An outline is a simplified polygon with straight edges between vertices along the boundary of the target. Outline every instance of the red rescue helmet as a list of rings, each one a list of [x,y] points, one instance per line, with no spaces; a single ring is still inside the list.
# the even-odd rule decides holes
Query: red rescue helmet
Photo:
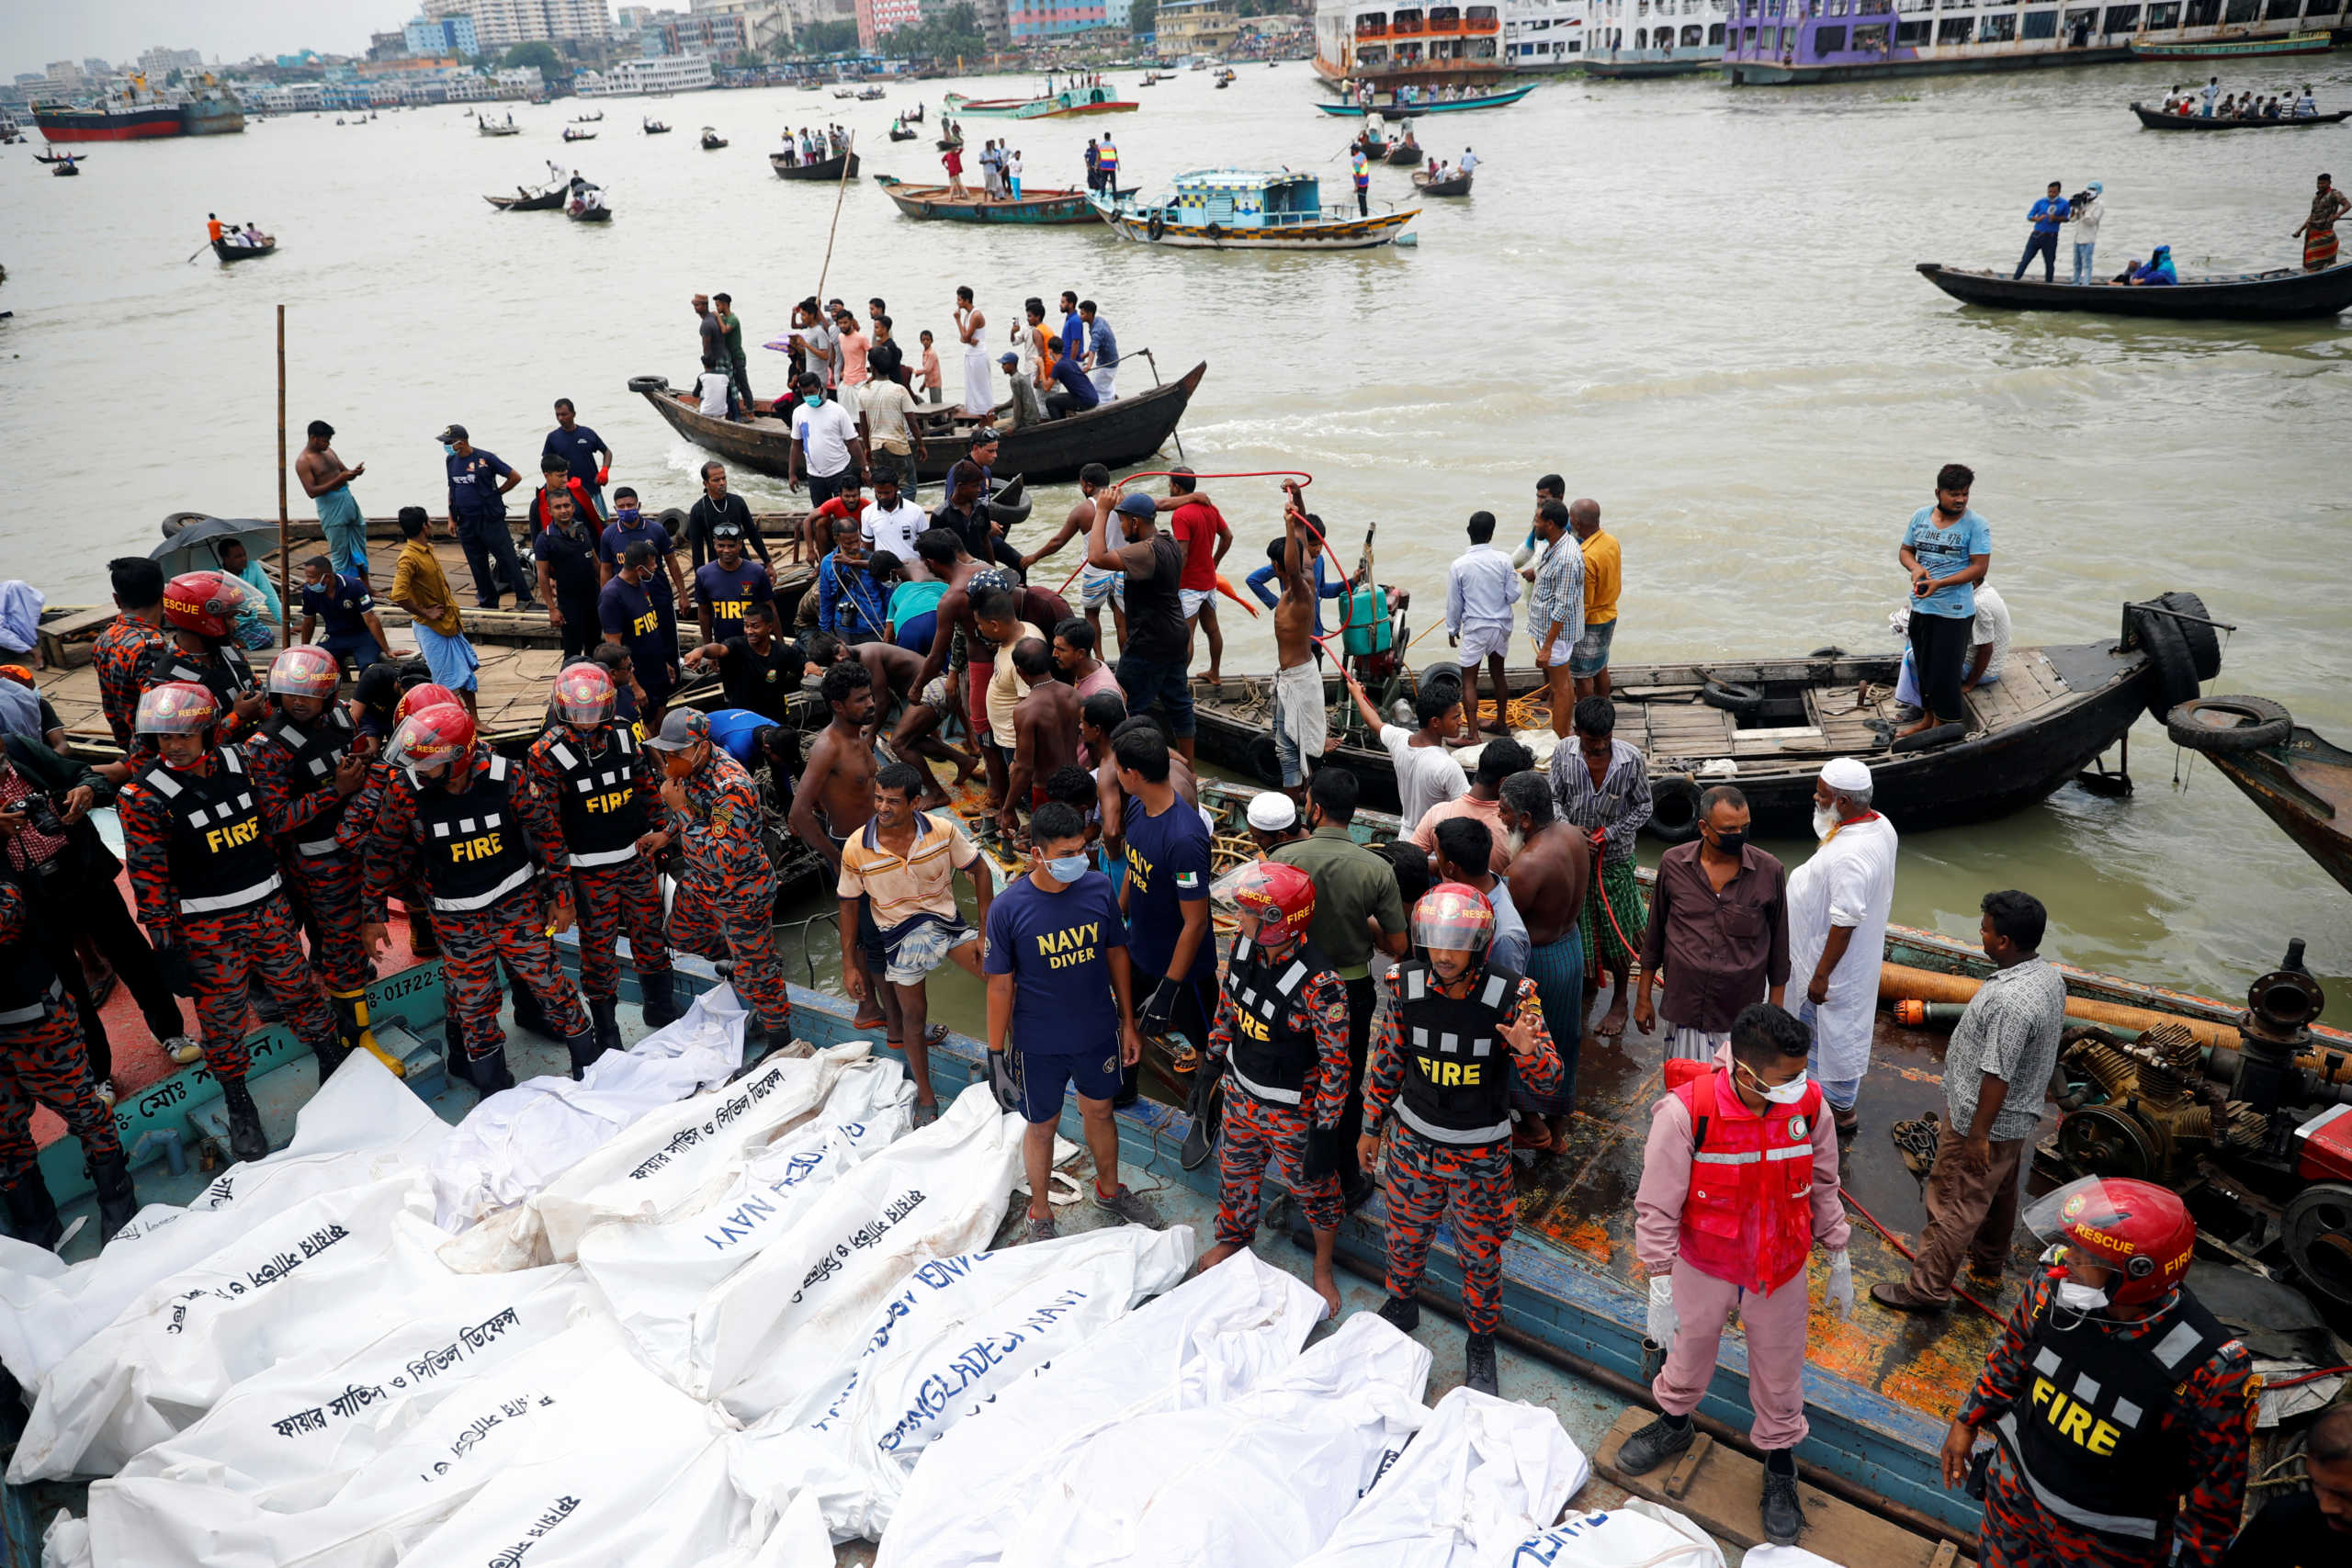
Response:
[[[1465,884],[1450,882],[1434,886],[1416,902],[1409,919],[1412,942],[1422,949],[1483,952],[1493,937],[1495,919],[1493,909],[1484,894]]]
[[[219,702],[206,686],[188,682],[164,682],[141,694],[137,704],[134,728],[139,734],[206,734],[219,719]]]
[[[334,698],[340,682],[340,667],[334,654],[319,645],[297,645],[284,649],[273,660],[266,680],[266,690],[272,694],[327,700]]]
[[[1216,882],[1211,890],[1214,900],[1230,905],[1259,922],[1256,940],[1261,946],[1281,948],[1306,932],[1315,911],[1316,893],[1312,876],[1303,869],[1282,863],[1260,860],[1243,863]]]
[[[593,661],[585,661],[564,668],[555,678],[551,701],[555,713],[566,722],[578,725],[594,725],[610,720],[616,712],[617,696],[616,682],[605,666]]]
[[[390,765],[420,772],[437,769],[469,752],[475,742],[476,723],[461,705],[449,703],[421,708],[401,720],[386,750],[386,760]]]
[[[2165,1301],[2185,1278],[2193,1256],[2197,1229],[2181,1199],[2169,1190],[2143,1180],[2091,1176],[2059,1187],[2030,1205],[2023,1217],[2033,1233],[2064,1247],[2064,1254],[2112,1269],[2115,1276],[2107,1287],[2109,1302],[2119,1306],[2148,1305]]]
[[[425,708],[441,705],[462,705],[455,693],[445,686],[432,682],[424,682],[413,687],[401,695],[394,707],[394,720],[398,722]]]
[[[231,636],[231,625],[244,610],[259,608],[259,597],[245,582],[225,571],[199,570],[175,577],[164,587],[162,610],[168,624],[216,641]]]

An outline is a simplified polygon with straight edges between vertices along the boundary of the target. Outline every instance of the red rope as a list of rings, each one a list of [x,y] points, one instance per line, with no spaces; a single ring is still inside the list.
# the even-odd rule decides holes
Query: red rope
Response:
[[[1840,1190],[1841,1200],[1905,1258],[1917,1262],[1916,1255],[1849,1192],[1841,1182]],[[1955,1285],[1952,1292],[1998,1324],[2005,1321],[2001,1314],[1973,1295]]]

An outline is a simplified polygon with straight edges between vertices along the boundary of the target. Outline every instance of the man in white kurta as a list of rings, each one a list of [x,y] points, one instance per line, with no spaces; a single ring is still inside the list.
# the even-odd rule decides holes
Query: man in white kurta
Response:
[[[1887,921],[1894,882],[1897,836],[1891,824],[1871,807],[1872,780],[1867,767],[1854,758],[1837,758],[1825,766],[1816,783],[1815,826],[1821,845],[1808,860],[1790,872],[1787,886],[1791,985],[1805,987],[1798,1015],[1811,1022],[1815,1039],[1808,1069],[1831,1104],[1840,1134],[1850,1135],[1859,1123],[1855,1105],[1869,1060]]]

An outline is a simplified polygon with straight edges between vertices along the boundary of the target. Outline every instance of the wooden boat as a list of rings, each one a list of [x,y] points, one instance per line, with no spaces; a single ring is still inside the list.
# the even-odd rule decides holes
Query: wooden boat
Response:
[[[485,120],[477,120],[478,132],[484,137],[507,137],[520,134],[521,128],[510,123],[495,123]]]
[[[1085,190],[1073,188],[1027,188],[1019,200],[983,201],[973,196],[955,197],[946,185],[909,185],[891,175],[878,175],[872,177],[905,216],[921,220],[943,220],[966,223],[1034,226],[1091,225],[1099,220]]]
[[[1385,155],[1385,162],[1391,166],[1411,167],[1422,164],[1424,157],[1423,152],[1408,134],[1405,138],[1390,144]]]
[[[1360,151],[1369,162],[1383,161],[1395,142],[1368,128],[1351,143],[1351,151]]]
[[[2352,117],[2352,109],[2301,117],[2282,116],[2278,118],[2241,118],[2170,114],[2134,102],[2130,107],[2143,127],[2151,130],[2178,131],[2217,131],[2261,129],[2302,129],[2338,124]]]
[[[54,165],[87,160],[88,153],[62,153],[46,151],[37,151],[33,157],[38,164]]]
[[[853,150],[844,156],[838,156],[812,162],[790,163],[783,153],[771,153],[768,158],[777,176],[787,180],[840,182],[845,178],[854,179],[859,173],[860,156]]]
[[[1169,192],[1150,201],[1090,192],[1089,203],[1123,239],[1179,248],[1250,249],[1307,253],[1366,249],[1395,243],[1419,209],[1362,216],[1352,203],[1325,207],[1320,203],[1318,176],[1311,173],[1219,169],[1193,171],[1176,176]]]
[[[702,150],[707,151],[723,149],[729,145],[729,140],[718,135],[713,128],[706,127],[701,130],[699,144]]]
[[[901,125],[894,125],[888,132],[888,141],[895,142],[918,139],[921,133],[914,129]]]
[[[2265,699],[2235,695],[2197,699],[2175,708],[2165,718],[2167,734],[2176,743],[2202,754],[2348,892],[2352,890],[2352,753],[2294,722],[2284,706]]]
[[[1417,190],[1429,197],[1465,197],[1472,193],[1473,173],[1453,173],[1442,178],[1433,178],[1425,169],[1414,172],[1411,179]]]
[[[886,89],[878,85],[870,85],[854,94],[856,101],[883,101],[887,96]]]
[[[225,240],[210,242],[211,247],[221,263],[230,264],[255,259],[273,254],[277,245],[274,236],[266,236],[261,245],[232,245]]]
[[[673,128],[664,123],[649,120],[641,122],[642,132],[647,135],[668,134]]]
[[[1874,726],[1894,727],[1892,694],[1900,653],[1858,658],[1832,649],[1802,658],[1612,667],[1619,738],[1644,749],[1652,780],[1655,835],[1676,842],[1695,835],[1699,792],[1713,782],[1735,783],[1747,796],[1759,832],[1808,833],[1815,778],[1832,756],[1858,756],[1872,771],[1876,805],[1897,823],[1955,823],[2006,816],[2048,796],[2122,739],[2142,710],[2165,713],[2220,666],[2211,630],[2184,649],[2169,619],[2159,633],[2143,633],[2153,615],[2133,612],[2132,640],[2013,649],[2000,682],[1968,693],[1969,733],[1934,750],[1888,752]],[[1274,768],[1267,679],[1242,676],[1195,693],[1200,755],[1263,781]],[[1397,799],[1392,759],[1363,728],[1335,674],[1326,682],[1344,742],[1330,755],[1362,778],[1366,803],[1392,808]],[[1545,687],[1538,670],[1507,671],[1510,693],[1537,698],[1509,723],[1543,761],[1554,741],[1547,721],[1534,718]],[[2202,617],[2203,605],[2181,593],[2154,605]]]
[[[2162,61],[2188,61],[2325,54],[2334,46],[2331,33],[2326,30],[2314,30],[2266,39],[2188,40],[2166,43],[2134,37],[2127,45],[2130,56],[2135,60]]]
[[[565,206],[567,191],[565,186],[557,186],[536,193],[526,192],[518,186],[518,195],[512,197],[486,196],[483,199],[502,212],[561,210]]]
[[[50,171],[52,176],[70,177],[77,177],[81,172],[78,163],[71,159],[55,161]]]
[[[601,109],[593,114],[585,114],[573,117],[573,123],[600,123],[605,118],[605,113]]]
[[[1382,113],[1395,117],[1461,112],[1503,107],[1517,103],[1533,90],[1535,84],[1531,83],[1500,91],[1448,101],[1430,101],[1417,99],[1408,103],[1397,103],[1392,94],[1385,103],[1376,98],[1369,107],[1354,102],[1317,102],[1314,107],[1326,115],[1346,118],[1363,118],[1368,113]]]
[[[1941,290],[1966,303],[2022,310],[2065,310],[2174,319],[2287,320],[2335,316],[2352,305],[2352,261],[2317,272],[2282,268],[2256,274],[2185,277],[2177,285],[2154,288],[2098,284],[2085,286],[2013,278],[1995,272],[1950,268],[1935,263],[1917,264],[1917,270]]]
[[[1010,403],[999,407],[997,433],[1001,444],[996,471],[1020,474],[1033,483],[1072,479],[1085,464],[1098,462],[1114,468],[1139,463],[1153,456],[1174,432],[1206,369],[1204,361],[1176,381],[1102,403],[1095,409],[1035,424],[1013,426]],[[662,376],[639,376],[628,382],[680,435],[729,460],[774,476],[787,475],[788,424],[767,401],[757,402],[752,422],[737,423],[701,415],[692,394],[673,390]],[[924,417],[924,455],[917,460],[919,479],[934,482],[968,452],[976,425],[957,411],[945,407]]]
[[[613,216],[612,209],[607,206],[599,205],[592,207],[581,202],[574,201],[566,207],[565,213],[570,220],[582,223],[599,224],[610,222]]]
[[[1134,101],[1116,99],[1113,89],[1107,86],[1070,88],[1027,99],[970,99],[956,94],[945,96],[944,109],[955,116],[1020,118],[1067,118],[1134,111],[1141,107]]]
[[[566,142],[583,141],[595,139],[596,133],[593,131],[583,131],[567,126],[560,134],[560,140]]]

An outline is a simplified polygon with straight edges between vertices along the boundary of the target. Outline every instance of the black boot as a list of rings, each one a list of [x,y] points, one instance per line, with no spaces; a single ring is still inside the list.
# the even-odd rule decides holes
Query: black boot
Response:
[[[566,1039],[566,1045],[571,1062],[571,1077],[579,1082],[583,1077],[585,1068],[602,1055],[605,1048],[600,1040],[598,1028],[593,1025]],[[613,1004],[608,1001],[601,1005],[608,1010]]]
[[[21,1180],[0,1189],[0,1197],[4,1197],[10,1233],[17,1239],[46,1250],[53,1250],[62,1237],[63,1227],[53,1200],[37,1168],[27,1173]]]
[[[1763,1534],[1772,1545],[1792,1546],[1805,1526],[1805,1517],[1798,1496],[1796,1473],[1792,1450],[1768,1450],[1759,1508]]]
[[[507,1066],[503,1045],[498,1045],[478,1055],[458,1046],[450,1051],[449,1061],[458,1077],[472,1087],[483,1097],[514,1087],[515,1082]]]
[[[314,1043],[311,1048],[319,1064],[320,1081],[322,1086],[349,1057],[351,1052],[345,1043],[339,1038]]]
[[[1467,1335],[1464,1387],[1489,1395],[1498,1395],[1498,1377],[1494,1334],[1473,1332]]]
[[[230,1076],[218,1074],[228,1118],[231,1154],[237,1162],[251,1162],[266,1158],[271,1150],[243,1075]]]
[[[1409,1335],[1417,1329],[1419,1320],[1419,1308],[1417,1299],[1390,1295],[1379,1311],[1380,1317],[1402,1332]]]
[[[1675,1417],[1662,1415],[1627,1438],[1620,1451],[1617,1467],[1628,1474],[1645,1474],[1669,1457],[1689,1449],[1696,1431],[1690,1416]]]
[[[550,1040],[563,1038],[548,1019],[537,998],[522,978],[508,970],[514,1022],[519,1030]]]
[[[125,1156],[119,1152],[89,1164],[98,1206],[101,1247],[115,1236],[136,1214],[139,1205]]]
[[[616,998],[607,998],[600,999],[590,998],[588,1005],[597,1053],[625,1049],[616,1015]]]
[[[646,1025],[651,1029],[657,1029],[677,1021],[684,1014],[678,997],[675,969],[665,969],[648,974],[640,973],[639,979],[642,998],[641,1015]]]

